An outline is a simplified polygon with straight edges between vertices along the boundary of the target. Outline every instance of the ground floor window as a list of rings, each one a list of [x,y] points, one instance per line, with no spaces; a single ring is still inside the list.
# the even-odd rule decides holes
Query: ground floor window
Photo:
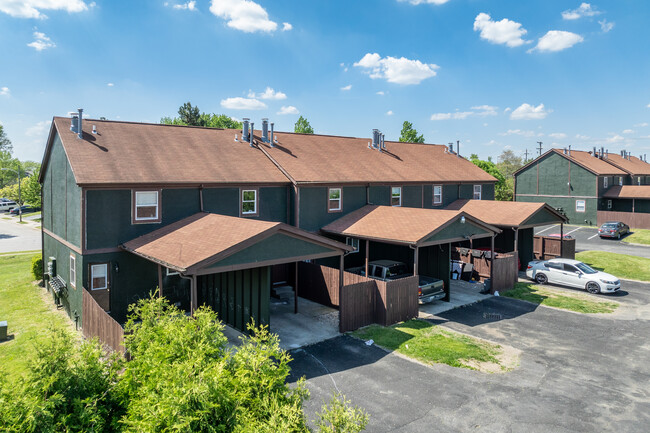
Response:
[[[103,263],[101,264],[93,264],[90,266],[91,282],[91,290],[99,290],[108,288],[108,263]]]
[[[353,252],[352,250],[351,253],[355,253],[359,251],[359,239],[357,238],[347,237],[346,240],[346,244],[352,247],[353,248]]]
[[[585,212],[585,200],[576,200],[575,208],[576,212]]]

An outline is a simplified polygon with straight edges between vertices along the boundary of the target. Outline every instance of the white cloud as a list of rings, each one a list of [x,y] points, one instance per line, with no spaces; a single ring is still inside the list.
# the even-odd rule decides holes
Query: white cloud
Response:
[[[508,107],[504,109],[504,113],[506,113],[511,111],[513,110],[509,107]]]
[[[474,110],[478,110],[479,111],[475,114],[477,115],[482,116],[492,116],[497,115],[497,113],[498,107],[494,106],[486,105],[481,105],[479,106],[475,106],[471,107],[473,111]]]
[[[7,87],[1,87],[0,90],[0,96],[10,96],[10,89]]]
[[[220,102],[221,106],[228,109],[243,110],[259,110],[267,108],[266,104],[256,99],[252,98],[233,97],[225,99]]]
[[[530,130],[510,129],[506,132],[504,133],[500,133],[498,134],[502,136],[515,135],[519,135],[525,137],[533,137],[537,135],[534,131]]]
[[[613,29],[615,24],[611,22],[607,22],[604,18],[602,21],[598,21],[601,27],[601,29],[605,34]]]
[[[646,108],[650,108],[650,103],[646,105]]]
[[[387,80],[388,82],[406,85],[418,84],[422,81],[437,75],[436,69],[440,69],[438,65],[424,63],[418,60],[411,60],[404,57],[398,58],[389,56],[382,58],[378,53],[368,53],[358,62],[354,63],[354,67],[361,67],[369,74],[372,79],[382,78]]]
[[[649,125],[648,122],[643,122],[641,123],[639,123],[632,126],[636,127],[647,127]]]
[[[299,114],[299,111],[296,107],[292,106],[282,106],[280,110],[280,111],[277,112],[278,115],[295,114]]]
[[[257,98],[269,100],[283,100],[287,98],[286,94],[280,91],[276,91],[270,87],[266,87],[265,92],[257,94],[251,90],[249,90],[248,97],[251,98]]]
[[[557,52],[571,47],[576,44],[584,41],[583,37],[574,33],[565,31],[551,30],[539,39],[537,45],[527,52],[531,52],[535,50],[543,52]]]
[[[25,135],[31,137],[37,136],[37,137],[46,135],[49,131],[51,123],[51,120],[45,120],[39,122],[35,125],[26,129],[25,131]]]
[[[521,27],[521,24],[504,18],[500,21],[493,21],[489,15],[485,13],[481,13],[476,16],[474,24],[474,31],[480,31],[480,37],[494,44],[505,44],[510,47],[516,47],[531,42],[521,38],[528,31]]]
[[[608,143],[615,143],[620,142],[626,140],[622,136],[617,134],[613,134],[605,140]]]
[[[347,91],[351,90],[352,86],[350,83],[349,85],[341,87],[340,89],[343,91]]]
[[[585,140],[589,139],[590,137],[586,135],[576,134],[576,139]]]
[[[630,129],[626,129],[621,132],[624,134],[631,134],[635,132],[634,130]]]
[[[550,133],[549,136],[556,139],[563,139],[567,137],[568,136],[564,133]]]
[[[578,8],[571,10],[567,10],[562,13],[562,18],[566,20],[574,20],[578,19],[582,17],[588,17],[600,14],[601,12],[595,9],[588,3],[582,3]]]
[[[392,110],[390,110],[386,112],[387,117],[388,116],[392,116],[394,114]]]
[[[428,4],[441,5],[446,3],[450,0],[398,0],[401,2],[407,1],[411,4],[413,5]]]
[[[272,32],[276,30],[278,26],[276,22],[270,20],[267,11],[260,5],[250,0],[211,0],[210,12],[217,16],[226,20],[229,27],[248,33],[259,32]]]
[[[113,87],[114,85],[114,83],[110,82],[108,83],[107,84],[108,87]]]
[[[175,4],[174,3],[173,8],[179,10],[186,10],[193,11],[197,10],[196,7],[196,1],[188,1],[188,2],[181,4]]]
[[[81,0],[4,0],[0,2],[0,11],[14,17],[23,18],[29,18],[44,19],[48,17],[40,11],[44,10],[63,10],[72,13],[81,12],[87,10],[88,6]]]
[[[283,22],[282,32],[283,31],[289,31],[293,29],[293,25],[287,22]]]
[[[545,110],[544,104],[541,104],[536,107],[526,103],[524,103],[517,108],[510,114],[510,119],[515,120],[519,120],[524,119],[528,120],[533,119],[542,119],[546,118],[548,114],[552,112],[552,110]]]
[[[52,40],[43,33],[35,31],[33,35],[36,40],[26,45],[35,48],[38,52],[46,49],[55,47],[56,45]]]
[[[379,91],[375,93],[378,95],[383,96],[385,95],[385,92],[383,91]]]
[[[431,115],[430,119],[435,121],[440,120],[447,120],[451,119],[458,120],[463,120],[475,114],[476,113],[469,111],[464,112],[444,113],[436,113]]]

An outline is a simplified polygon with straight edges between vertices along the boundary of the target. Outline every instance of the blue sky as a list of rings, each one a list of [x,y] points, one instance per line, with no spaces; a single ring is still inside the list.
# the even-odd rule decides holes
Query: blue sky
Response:
[[[506,148],[522,155],[542,141],[544,148],[569,146],[585,150],[601,145],[616,153],[624,148],[636,155],[650,152],[650,1],[610,1],[430,0],[316,1],[284,0],[109,1],[63,0],[0,0],[0,120],[13,143],[15,157],[40,161],[52,116],[60,116],[81,107],[92,118],[149,122],[176,115],[178,107],[188,100],[205,112],[224,113],[236,118],[249,117],[259,125],[264,116],[275,122],[277,131],[291,130],[299,114],[306,116],[317,133],[369,137],[373,128],[381,129],[389,140],[397,140],[404,120],[411,121],[429,143],[461,142],[461,154],[495,158]]]

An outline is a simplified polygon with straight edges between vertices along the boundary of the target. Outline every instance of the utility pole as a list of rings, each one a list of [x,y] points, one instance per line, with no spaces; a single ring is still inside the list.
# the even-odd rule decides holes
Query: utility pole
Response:
[[[539,156],[541,156],[542,150],[542,141],[538,141],[537,143],[539,144],[538,150],[539,152]]]
[[[524,162],[527,162],[528,160],[528,151],[529,150],[525,149],[525,158]]]

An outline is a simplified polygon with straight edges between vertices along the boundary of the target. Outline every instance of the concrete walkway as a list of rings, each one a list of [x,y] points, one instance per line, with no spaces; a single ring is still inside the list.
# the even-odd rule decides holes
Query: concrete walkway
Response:
[[[323,341],[340,335],[339,330],[339,314],[338,310],[298,297],[298,313],[294,314],[294,300],[282,301],[271,298],[270,313],[270,331],[278,335],[280,339],[280,347],[289,350]]]
[[[471,283],[460,280],[451,280],[451,298],[450,302],[441,301],[437,301],[427,304],[420,305],[419,312],[419,318],[428,319],[439,314],[452,309],[473,304],[487,298],[493,297],[489,294],[484,295],[479,293],[483,288],[483,283]]]

